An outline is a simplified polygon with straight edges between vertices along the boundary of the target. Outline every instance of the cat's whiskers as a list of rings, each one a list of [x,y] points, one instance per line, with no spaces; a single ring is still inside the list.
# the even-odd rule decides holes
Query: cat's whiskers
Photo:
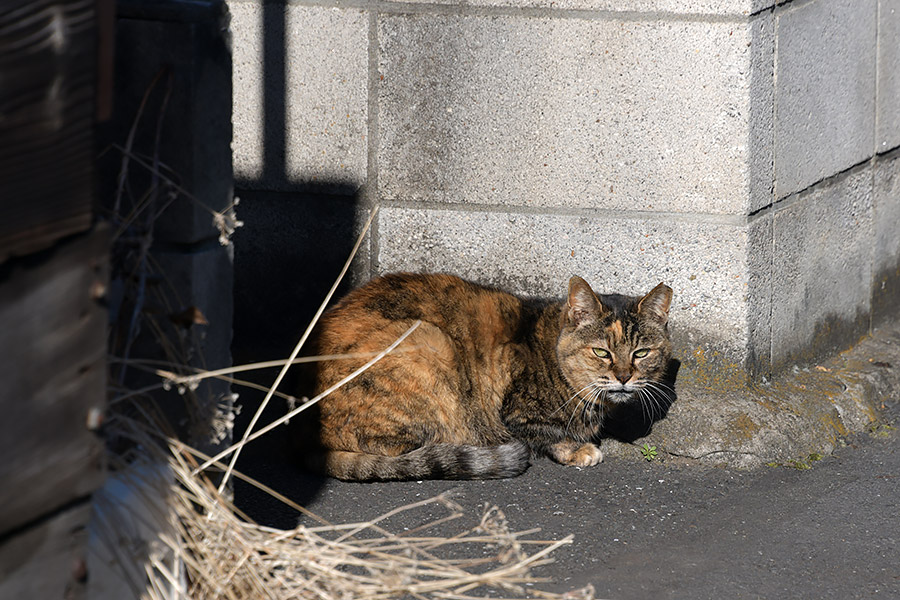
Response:
[[[642,413],[642,417],[645,422],[652,422],[655,414],[654,402],[649,389],[647,388],[645,380],[640,380],[635,384],[636,398],[641,407]]]
[[[588,410],[592,403],[591,397],[595,394],[596,387],[593,383],[585,388],[590,390],[587,396],[581,398],[572,411],[571,415],[566,427],[566,432],[568,433],[572,423],[579,414],[580,414],[582,422],[585,420],[585,411]]]
[[[664,415],[668,405],[670,405],[675,391],[669,386],[651,381],[644,381],[642,389],[641,400],[643,405],[645,397],[650,413],[650,421],[660,418]]]
[[[664,411],[661,399],[660,398],[658,392],[648,387],[647,390],[647,396],[650,401],[650,405],[652,409],[651,418],[654,422],[655,421],[664,416]]]
[[[602,382],[598,381],[593,381],[574,394],[569,400],[557,409],[557,411],[569,405],[575,398],[579,398],[579,400],[573,409],[566,427],[567,435],[575,418],[580,415],[582,421],[588,423],[597,403],[597,397],[604,393]],[[584,397],[580,396],[585,392],[589,392]]]
[[[653,399],[656,407],[658,411],[660,419],[664,415],[665,411],[665,403],[667,400],[665,396],[660,391],[650,387],[648,391]]]
[[[554,415],[558,412],[566,407],[575,399],[580,396],[583,392],[587,391],[592,390],[599,384],[595,381],[590,383],[586,386],[574,393],[566,402],[562,404],[555,410],[550,415]]]
[[[596,423],[595,425],[592,417],[589,424],[593,427],[599,429],[603,421],[603,416],[605,396],[608,391],[602,388],[598,388],[598,392],[592,406],[591,416],[596,415]]]
[[[664,397],[674,397],[675,391],[673,387],[665,383],[656,381],[648,381],[645,383],[649,386],[654,388],[664,395]]]
[[[583,406],[586,406],[587,404],[584,399],[580,399],[580,401],[576,405],[574,409],[571,414],[566,426],[566,434],[568,434],[572,423],[578,413],[581,407],[583,411]]]
[[[585,405],[582,411],[582,420],[589,425],[592,425],[593,415],[595,413],[597,404],[596,399],[602,392],[602,388],[596,387],[586,399]]]
[[[661,399],[661,404],[665,404],[664,409],[667,409],[675,401],[675,392],[674,388],[668,385],[656,382],[652,387],[659,395]]]
[[[642,410],[642,417],[645,421],[645,422],[649,420],[652,421],[652,415],[651,408],[645,400],[645,394],[648,392],[644,386],[637,387],[637,398]]]
[[[592,414],[594,410],[594,400],[596,393],[595,389],[585,400],[584,404],[582,408],[580,417],[583,423],[590,423],[590,419]]]

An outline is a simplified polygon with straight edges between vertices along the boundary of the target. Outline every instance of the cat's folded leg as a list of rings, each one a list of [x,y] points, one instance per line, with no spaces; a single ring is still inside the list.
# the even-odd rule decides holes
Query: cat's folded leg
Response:
[[[550,445],[548,449],[550,457],[557,462],[565,465],[586,467],[595,465],[603,461],[603,454],[599,447],[592,443],[583,443],[567,439],[560,442]]]

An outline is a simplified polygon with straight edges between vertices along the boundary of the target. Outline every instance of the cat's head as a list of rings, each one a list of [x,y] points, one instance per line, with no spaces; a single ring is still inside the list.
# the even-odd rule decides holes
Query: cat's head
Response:
[[[616,295],[598,297],[587,283],[578,276],[570,279],[568,296],[561,315],[561,330],[557,346],[557,354],[562,371],[569,383],[586,402],[615,404],[663,393],[663,381],[671,356],[671,344],[667,328],[668,315],[673,293],[672,289],[661,283],[641,298]]]

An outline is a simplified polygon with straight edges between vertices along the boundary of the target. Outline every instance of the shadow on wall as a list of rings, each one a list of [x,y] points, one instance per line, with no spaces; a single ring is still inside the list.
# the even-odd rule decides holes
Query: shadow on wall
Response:
[[[244,224],[234,235],[234,325],[232,351],[235,365],[288,357],[340,272],[356,240],[356,216],[359,200],[356,186],[346,182],[299,182],[283,185],[288,179],[286,168],[286,87],[285,64],[286,35],[284,5],[272,2],[264,4],[263,87],[263,168],[259,180],[236,180],[236,195],[242,199],[237,211]],[[286,456],[288,428],[282,426],[244,447],[237,469],[269,486],[303,506],[319,493],[324,480],[301,472]],[[243,482],[235,481],[235,504],[257,522],[275,527],[294,528],[300,515],[279,501]],[[240,439],[266,393],[243,387],[238,403],[242,407],[235,424],[235,440]],[[286,414],[286,402],[273,397],[254,430]],[[245,379],[269,389],[278,374],[278,368],[247,373]],[[299,395],[290,371],[278,390],[291,395]],[[335,295],[337,299],[350,288],[346,279]],[[264,191],[273,182],[278,182],[278,191]]]
[[[288,358],[340,272],[355,241],[356,196],[321,194],[307,187],[302,193],[256,192],[245,194],[248,200],[239,206],[239,215],[244,224],[234,236],[234,325],[232,352],[235,364]],[[248,445],[243,452],[238,468],[302,505],[309,502],[317,493],[323,481],[302,475],[286,456],[288,428],[281,426]],[[295,527],[299,516],[268,495],[236,481],[235,498],[238,506],[258,522],[277,527]],[[245,388],[240,391],[241,412],[236,418],[235,439],[240,438],[263,399],[264,392]],[[283,400],[274,397],[257,423],[256,429],[284,415],[288,407]],[[265,388],[271,387],[278,373],[278,368],[248,372],[245,378]],[[302,395],[294,380],[296,365],[277,389],[281,392],[296,396]],[[334,296],[340,298],[350,285],[345,280]]]

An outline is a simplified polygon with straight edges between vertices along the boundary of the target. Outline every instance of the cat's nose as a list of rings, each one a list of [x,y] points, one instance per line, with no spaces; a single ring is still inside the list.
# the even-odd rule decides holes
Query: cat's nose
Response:
[[[618,381],[624,385],[625,384],[629,381],[631,377],[631,373],[616,373],[615,376]]]

